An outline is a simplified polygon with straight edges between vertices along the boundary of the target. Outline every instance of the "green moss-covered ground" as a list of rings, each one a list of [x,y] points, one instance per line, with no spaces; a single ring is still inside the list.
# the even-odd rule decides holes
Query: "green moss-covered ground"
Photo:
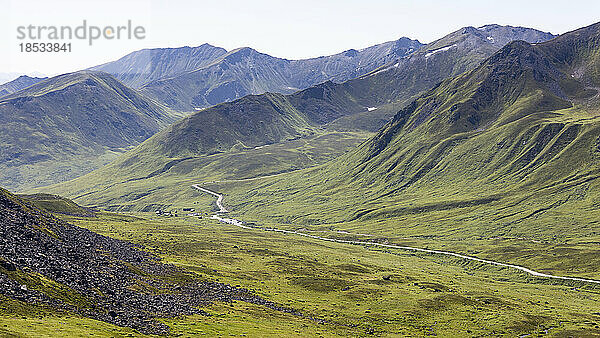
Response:
[[[399,335],[420,336],[435,334],[444,336],[519,335],[525,334],[558,336],[599,334],[600,315],[597,308],[599,297],[597,288],[578,284],[552,284],[531,278],[514,271],[447,258],[396,251],[381,251],[358,246],[326,242],[290,235],[242,229],[210,220],[183,217],[167,218],[141,214],[144,218],[133,218],[123,215],[103,214],[98,218],[68,218],[75,223],[100,233],[142,244],[169,262],[195,272],[202,278],[212,279],[249,288],[265,298],[299,310],[305,315],[325,321],[310,320],[239,302],[214,304],[206,310],[213,316],[165,319],[175,333],[190,334],[263,336],[267,334],[286,336],[372,335],[389,336]],[[20,321],[0,321],[7,331]],[[100,322],[93,330],[110,330]]]

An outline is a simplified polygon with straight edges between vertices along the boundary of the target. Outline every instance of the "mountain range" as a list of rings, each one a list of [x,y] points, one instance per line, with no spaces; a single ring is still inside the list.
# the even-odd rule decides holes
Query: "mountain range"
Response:
[[[16,79],[6,83],[0,85],[0,97],[19,91],[37,83],[48,78],[30,77],[26,75],[22,75]]]
[[[157,49],[134,52],[114,62],[92,68],[111,72],[118,78],[140,88],[131,90],[108,74],[94,70],[61,75],[3,97],[0,109],[7,112],[3,117],[6,127],[12,124],[21,133],[30,133],[33,137],[23,138],[13,133],[2,150],[4,170],[0,182],[10,189],[26,189],[71,179],[106,164],[128,148],[136,145],[183,115],[168,108],[160,101],[177,100],[196,95],[199,88],[207,84],[211,87],[210,93],[225,93],[213,101],[203,101],[202,106],[229,100],[249,92],[271,90],[286,92],[295,90],[286,87],[303,87],[326,80],[326,82],[288,96],[274,93],[260,96],[249,96],[232,103],[199,112],[169,129],[178,131],[178,136],[161,133],[171,140],[167,143],[158,137],[149,143],[159,142],[160,146],[150,150],[164,156],[197,155],[226,151],[232,147],[247,148],[312,134],[326,124],[334,123],[333,129],[375,131],[392,116],[394,108],[435,83],[464,69],[472,67],[499,48],[499,41],[521,38],[536,42],[553,36],[533,29],[496,26],[487,26],[479,29],[467,28],[423,47],[418,41],[405,38],[356,51],[352,50],[327,57],[293,61],[275,58],[244,47],[230,52],[206,44],[195,48]],[[433,53],[432,49],[448,43],[454,43],[452,50]],[[6,88],[18,89],[16,83],[34,83],[37,79],[22,78]],[[181,105],[170,101],[166,104],[185,110],[197,104]],[[435,65],[454,63],[458,59],[463,65],[442,68]],[[90,85],[98,79],[102,81],[93,88],[103,90],[90,92]],[[368,73],[359,78],[340,83],[333,82]],[[250,89],[263,80],[265,85],[259,90]],[[390,109],[373,109],[383,104],[392,104]],[[39,120],[40,112],[52,117]],[[244,82],[243,90],[234,89]],[[225,123],[217,130],[215,123]]]
[[[266,92],[291,93],[328,80],[341,82],[365,74],[386,63],[409,54],[422,47],[418,41],[405,38],[404,38],[359,50],[350,50],[334,55],[302,60],[287,60],[268,55],[247,47],[235,49],[228,52],[221,48],[211,46],[206,44],[195,48],[158,49],[135,52],[117,61],[91,68],[110,73],[126,84],[139,87],[142,92],[159,100],[171,108],[183,111],[191,111],[224,102],[231,101],[249,94],[260,94]]]
[[[145,49],[133,52],[115,61],[92,67],[88,70],[100,71],[108,73],[112,75],[121,82],[130,87],[137,88],[151,81],[166,77],[169,77],[207,66],[219,57],[227,53],[225,49],[206,44],[203,45],[195,47],[167,48]]]
[[[147,147],[157,150],[162,149],[171,157],[203,154],[219,151],[225,151],[238,143],[248,148],[277,142],[287,138],[300,136],[309,129],[330,123],[340,118],[358,113],[380,115],[374,108],[386,104],[403,101],[434,85],[446,77],[453,76],[473,67],[502,46],[486,38],[494,35],[498,41],[507,41],[511,36],[529,40],[534,43],[552,38],[551,34],[528,29],[497,26],[486,26],[480,29],[465,28],[423,47],[412,55],[397,58],[391,68],[385,66],[367,75],[340,84],[330,81],[287,95],[271,93],[260,95],[251,95],[238,100],[199,111],[165,130],[150,141],[155,143]],[[373,127],[354,123],[353,128],[368,129]],[[451,44],[451,51],[434,52],[446,48]],[[444,68],[437,65],[452,65]],[[255,53],[247,48],[249,54]]]
[[[162,79],[149,81],[141,86],[141,90],[149,96],[154,97],[174,109],[189,111],[233,100],[249,94],[260,94],[266,92],[291,93],[329,80],[339,83],[365,75],[387,64],[395,65],[398,60],[408,56],[424,47],[419,41],[405,38],[400,39],[359,50],[349,50],[335,55],[303,60],[289,60],[273,57],[249,48],[236,49],[221,55],[207,65],[194,70],[175,75],[170,74]],[[455,75],[475,65],[507,42],[520,39],[534,43],[551,39],[554,35],[532,29],[519,27],[489,25],[476,29],[469,26],[463,34],[468,35],[468,40],[460,37],[458,32],[437,43],[439,45],[456,41],[457,54],[465,60],[457,60],[456,65],[444,64],[452,68],[451,73]],[[442,70],[434,69],[440,65],[427,65],[423,70],[428,73],[442,73]],[[466,48],[473,48],[479,55],[464,55]],[[412,63],[409,67],[420,70],[423,65]],[[425,86],[429,86],[435,81],[446,77],[430,79]],[[395,83],[389,86],[408,85],[405,83]],[[105,66],[94,69],[109,71]],[[419,79],[422,74],[414,74],[414,79]],[[124,77],[119,73],[113,73],[117,78]],[[417,87],[416,91],[423,90],[423,87]],[[400,70],[405,73],[411,70]],[[133,59],[128,63],[136,63]],[[437,46],[429,44],[430,48]]]
[[[378,131],[396,112],[412,98],[446,78],[477,67],[479,63],[502,47],[497,41],[507,41],[516,36],[536,43],[554,37],[550,34],[534,30],[507,26],[485,26],[480,28],[466,27],[420,48],[410,55],[398,59],[366,75],[341,83],[328,81],[295,93],[286,95],[271,93],[249,96],[201,110],[164,129],[107,167],[73,182],[75,190],[70,191],[66,184],[55,192],[66,193],[70,196],[85,194],[88,202],[96,203],[93,199],[97,194],[92,187],[106,187],[122,193],[125,200],[145,194],[128,194],[115,183],[142,178],[151,174],[154,181],[156,175],[165,171],[178,172],[178,166],[187,167],[190,159],[228,151],[250,149],[287,140],[308,137],[327,131],[358,130],[370,132]],[[101,199],[115,197],[101,188],[103,192]]]

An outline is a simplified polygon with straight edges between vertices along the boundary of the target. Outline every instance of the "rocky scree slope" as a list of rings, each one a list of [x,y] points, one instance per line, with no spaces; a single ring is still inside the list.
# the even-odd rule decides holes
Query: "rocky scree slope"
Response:
[[[284,311],[296,313],[264,300],[243,289],[216,282],[198,281],[194,275],[170,265],[162,264],[157,257],[130,243],[102,236],[59,220],[0,188],[0,294],[20,302],[25,305],[39,305],[70,312],[122,326],[128,326],[143,333],[164,334],[168,332],[168,327],[154,319],[160,318],[203,313],[200,307],[214,301],[242,300]]]

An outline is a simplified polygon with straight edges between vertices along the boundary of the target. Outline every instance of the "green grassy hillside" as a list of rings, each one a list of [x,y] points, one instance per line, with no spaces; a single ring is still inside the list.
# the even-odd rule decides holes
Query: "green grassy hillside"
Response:
[[[400,111],[377,135],[337,161],[301,174],[302,179],[291,179],[300,196],[307,196],[306,206],[325,219],[336,219],[330,212],[323,213],[313,206],[325,196],[337,203],[336,194],[344,194],[348,191],[359,191],[357,199],[342,199],[349,203],[357,203],[353,213],[347,213],[348,205],[340,208],[345,214],[341,219],[350,220],[376,213],[384,217],[388,213],[380,207],[369,209],[357,206],[367,201],[418,199],[428,200],[432,194],[436,201],[471,198],[496,200],[503,193],[530,192],[559,183],[574,182],[583,177],[592,177],[597,168],[596,147],[599,130],[596,116],[598,111],[596,83],[593,77],[597,58],[576,56],[582,53],[597,55],[598,45],[598,24],[580,31],[570,33],[544,44],[534,46],[523,42],[515,42],[504,48],[474,70],[443,82]],[[557,58],[558,53],[552,52],[575,42],[579,42],[580,50],[571,51],[571,58]],[[296,205],[299,199],[289,199],[289,188],[273,187],[266,194],[273,203],[272,190],[287,191],[281,202]],[[573,69],[592,69],[591,77],[584,72],[578,78],[571,75]]]
[[[267,175],[281,175],[285,173],[315,166],[338,157],[346,151],[355,147],[369,137],[373,133],[355,132],[335,132],[323,130],[311,136],[248,149],[240,148],[221,153],[180,158],[158,156],[154,153],[132,151],[100,169],[65,184],[39,188],[37,191],[67,194],[83,205],[94,205],[118,211],[150,211],[168,209],[195,199],[197,195],[189,186],[194,183],[221,180],[253,179]]]
[[[21,91],[3,97],[0,101],[0,132],[3,136],[3,145],[0,151],[0,183],[12,189],[24,189],[64,181],[88,172],[106,163],[128,148],[138,144],[181,116],[126,87],[107,74],[94,72],[79,72],[59,76],[42,81]]]
[[[61,214],[85,217],[86,216],[90,217],[95,216],[94,210],[88,208],[82,207],[70,200],[57,195],[45,194],[34,194],[30,195],[19,195],[18,197],[28,202],[37,208],[46,212],[56,214]]]
[[[356,126],[365,121],[348,119],[336,125],[337,120],[368,111],[367,107],[361,104],[342,88],[331,82],[326,83],[289,95],[276,94],[250,95],[232,102],[220,104],[197,112],[169,126],[106,166],[65,185],[41,188],[37,191],[51,191],[72,197],[87,196],[83,203],[102,204],[101,200],[111,200],[110,204],[136,205],[145,210],[147,206],[129,199],[148,196],[146,185],[151,181],[160,182],[155,187],[167,188],[171,191],[177,189],[174,182],[194,178],[224,178],[257,176],[300,169],[316,165],[341,154],[371,135]],[[381,107],[381,116],[389,116],[392,108]],[[139,187],[132,191],[126,189],[133,183]],[[368,122],[365,129],[374,129],[373,123]]]

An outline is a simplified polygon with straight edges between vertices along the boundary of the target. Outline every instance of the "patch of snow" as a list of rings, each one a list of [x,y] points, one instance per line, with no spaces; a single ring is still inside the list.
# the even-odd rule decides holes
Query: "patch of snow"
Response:
[[[446,51],[457,45],[455,44],[448,46],[437,49],[429,52],[425,54],[426,59],[427,58],[437,53],[441,52]]]
[[[205,108],[201,108],[195,107],[194,109],[197,111],[199,111]]]
[[[395,64],[395,65],[384,68],[379,70],[372,74],[370,75],[373,75],[383,72],[387,71],[398,66],[398,64]]]
[[[290,90],[298,90],[298,88],[287,86],[286,88]]]
[[[379,108],[376,107],[367,107],[367,110],[369,111],[373,111]]]
[[[398,62],[393,65],[389,66],[385,68],[383,68],[369,75],[374,75],[379,73],[387,71],[394,68],[398,68],[400,64],[400,62]]]
[[[493,37],[489,36],[488,35],[487,40],[488,40],[492,43],[496,42],[495,41]]]

